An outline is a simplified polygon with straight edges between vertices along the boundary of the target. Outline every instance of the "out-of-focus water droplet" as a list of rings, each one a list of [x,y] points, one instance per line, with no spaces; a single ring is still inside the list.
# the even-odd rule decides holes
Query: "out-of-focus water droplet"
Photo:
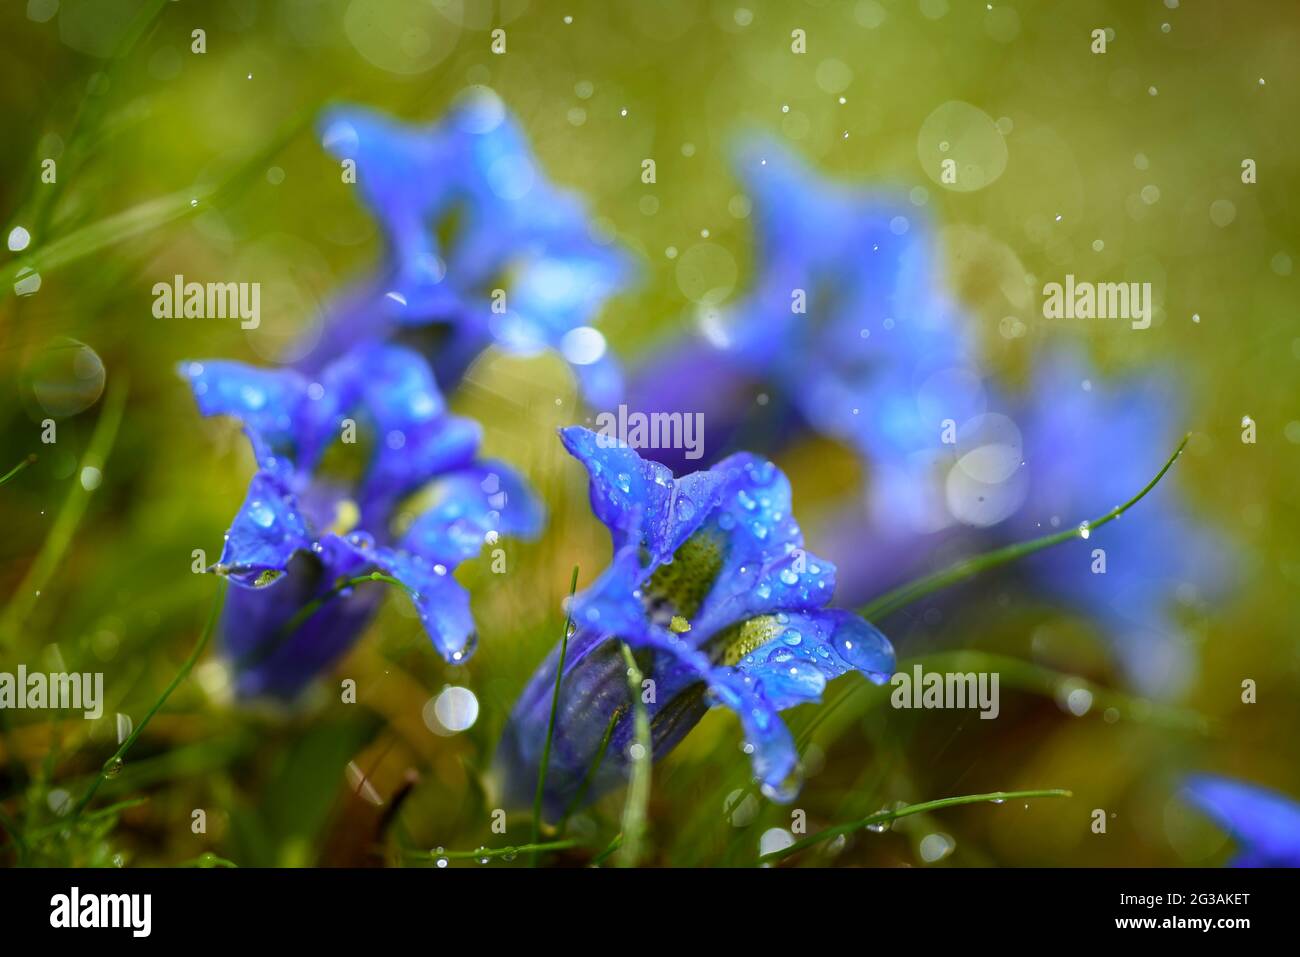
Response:
[[[16,275],[14,286],[14,293],[19,296],[28,296],[37,292],[41,287],[41,275],[29,267],[23,267]]]
[[[758,813],[760,806],[755,794],[737,788],[729,793],[723,803],[724,814],[732,826],[738,828],[745,827],[752,823]]]
[[[456,686],[449,686],[440,693],[435,704],[435,713],[445,728],[453,732],[460,732],[468,729],[476,722],[479,711],[478,700],[472,691],[467,688]]]
[[[52,342],[35,355],[25,370],[25,376],[39,405],[49,416],[62,417],[74,415],[93,405],[100,397],[104,388],[106,375],[102,361],[96,352],[83,342],[69,338],[60,338]]]
[[[775,827],[765,831],[760,838],[759,845],[760,856],[786,849],[795,843],[793,835],[785,828]]]
[[[966,102],[955,100],[940,105],[923,122],[917,138],[917,153],[923,167],[932,180],[947,189],[960,192],[979,190],[998,179],[1007,166],[1008,152],[1004,137],[996,122],[987,113]]]
[[[123,713],[116,713],[116,723],[117,743],[120,745],[129,737],[133,730],[133,723],[131,718],[127,715]]]
[[[951,836],[943,833],[931,833],[922,838],[919,848],[920,857],[927,863],[934,863],[950,855],[955,849],[955,841]]]
[[[53,812],[61,816],[65,815],[71,810],[72,804],[71,795],[66,789],[56,788],[50,790],[47,795],[47,801],[48,805]]]

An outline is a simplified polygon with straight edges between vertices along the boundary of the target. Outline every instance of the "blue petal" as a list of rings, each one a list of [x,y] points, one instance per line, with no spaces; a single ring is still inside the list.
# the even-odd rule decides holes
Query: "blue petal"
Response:
[[[858,671],[875,684],[885,684],[895,670],[895,656],[889,641],[873,626],[855,614],[839,609],[802,613],[779,613],[771,621],[774,638],[739,661],[735,669],[757,680],[764,696],[780,711],[802,702],[819,700],[826,682],[853,670]]]
[[[1300,804],[1276,792],[1246,783],[1208,775],[1197,775],[1188,779],[1183,793],[1194,804],[1215,820],[1243,846],[1245,861],[1258,866],[1300,867]]]
[[[227,570],[232,579],[249,586],[256,584],[260,576],[268,572],[283,572],[295,552],[310,549],[312,538],[291,494],[287,492],[276,478],[265,472],[260,472],[251,479],[248,493],[228,532],[219,564]]]
[[[456,581],[447,565],[403,549],[376,546],[368,536],[353,532],[344,538],[329,535],[325,538],[343,543],[364,563],[398,580],[404,586],[436,650],[448,663],[461,663],[472,654],[475,643],[475,629],[468,592]]]
[[[640,457],[635,450],[613,439],[579,427],[569,427],[559,431],[565,446],[587,469],[591,478],[590,499],[595,515],[610,529],[616,553],[629,544],[642,546],[650,553],[651,565],[671,556],[687,537],[700,526],[714,506],[727,479],[725,475],[711,471],[694,473],[677,480],[666,467]]]
[[[733,669],[716,669],[709,684],[710,690],[718,702],[738,713],[755,777],[762,783],[764,793],[773,801],[786,802],[792,799],[797,791],[796,775],[798,756],[793,737],[778,715],[778,708],[761,693],[754,678]]]
[[[542,506],[521,478],[509,468],[499,463],[487,463],[473,469],[464,470],[439,479],[435,486],[436,504],[419,515],[401,540],[401,547],[434,563],[442,563],[452,567],[477,555],[485,544],[492,544],[498,534],[532,537],[540,532],[543,518]]]
[[[723,567],[712,590],[705,599],[692,626],[707,636],[726,626],[775,609],[793,611],[823,607],[830,600],[835,584],[835,567],[828,562],[803,550],[803,536],[792,514],[791,490],[787,477],[769,461],[742,452],[719,463],[712,472],[723,474],[727,482],[721,501],[704,526],[726,541]]]
[[[392,286],[411,306],[427,310],[435,303],[448,303],[451,283],[445,280],[446,267],[436,232],[430,226],[449,211],[462,187],[463,164],[453,144],[433,127],[408,127],[374,111],[348,106],[326,112],[319,123],[323,146],[340,159],[356,162],[356,187],[383,227],[396,268]]]
[[[205,416],[230,416],[239,420],[251,442],[259,468],[284,475],[290,472],[304,443],[299,418],[307,390],[307,381],[295,371],[284,369],[260,369],[236,361],[198,361],[181,363],[180,371],[189,381],[201,414]]]

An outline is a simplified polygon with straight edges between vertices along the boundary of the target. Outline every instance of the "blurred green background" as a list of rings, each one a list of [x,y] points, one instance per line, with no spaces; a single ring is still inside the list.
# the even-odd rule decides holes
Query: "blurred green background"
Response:
[[[815,730],[812,768],[796,805],[812,832],[896,802],[991,790],[1063,787],[1073,799],[976,805],[857,835],[794,859],[803,864],[924,864],[921,842],[945,835],[940,865],[1220,863],[1227,840],[1174,798],[1187,770],[1220,771],[1300,796],[1300,332],[1293,260],[1300,254],[1299,14],[1293,2],[9,0],[0,8],[0,473],[35,451],[40,458],[0,490],[0,666],[104,671],[106,715],[97,722],[55,713],[8,712],[0,738],[0,808],[28,836],[0,845],[0,863],[169,865],[208,854],[243,865],[430,863],[429,849],[524,844],[528,815],[511,816],[506,836],[491,832],[491,752],[513,699],[562,630],[560,603],[576,563],[581,587],[604,567],[609,541],[588,510],[583,471],[563,454],[552,430],[584,416],[563,363],[487,356],[451,400],[457,411],[482,420],[487,450],[525,470],[551,508],[548,534],[538,544],[509,543],[510,574],[471,561],[459,576],[470,585],[483,641],[466,667],[445,666],[401,597],[392,596],[369,634],[297,710],[237,710],[223,693],[223,671],[209,652],[100,791],[93,808],[145,800],[75,826],[59,823],[116,745],[120,714],[139,722],[198,640],[217,582],[191,572],[192,549],[215,556],[253,468],[243,437],[227,422],[200,420],[174,368],[185,357],[273,362],[310,330],[333,293],[381,254],[375,224],[320,148],[309,123],[323,104],[352,101],[411,120],[434,120],[466,85],[493,87],[518,116],[550,178],[583,194],[599,224],[642,257],[642,279],[601,320],[611,344],[626,362],[698,325],[676,263],[704,243],[714,289],[746,289],[755,247],[748,207],[729,163],[729,143],[750,128],[779,134],[825,174],[896,188],[930,213],[947,257],[947,278],[976,326],[989,368],[1023,383],[1034,349],[1050,339],[1082,344],[1107,374],[1175,368],[1194,435],[1168,486],[1233,543],[1241,561],[1239,587],[1199,622],[1200,682],[1182,700],[1161,705],[1127,698],[1087,626],[1034,602],[996,599],[966,607],[944,636],[948,646],[1013,657],[1051,669],[1003,677],[1001,719],[984,723],[960,712],[898,712],[854,676],[830,691],[854,696]],[[737,794],[749,777],[729,715],[713,714],[654,772],[648,861],[657,864],[753,864],[765,830],[790,826],[790,810]],[[945,190],[920,166],[917,138],[943,103],[976,105],[1006,142],[1002,175],[979,191]],[[1041,319],[1038,291],[1046,277],[1082,276],[1154,281],[1158,313],[1144,333],[1124,324]],[[151,286],[181,274],[262,282],[262,323],[154,319]],[[837,504],[858,493],[858,468],[846,452],[816,441],[782,454],[813,550]],[[428,704],[447,685],[470,687],[480,715],[455,735],[431,731]],[[618,830],[621,794],[609,795],[570,830],[598,849]],[[1064,706],[1066,673],[1094,683],[1098,706],[1076,718]],[[1104,55],[1090,52],[1092,29],[1112,29]],[[358,681],[358,703],[340,702],[338,682]],[[641,159],[657,159],[657,184],[640,182]],[[1242,705],[1239,684],[1258,681],[1259,701]],[[1241,418],[1258,423],[1258,442],[1241,443]],[[807,31],[807,54],[791,54],[791,31]],[[40,422],[57,419],[57,442],[43,445]],[[508,35],[505,55],[492,55],[490,29]],[[1109,814],[1108,833],[1090,829],[1092,808]],[[1258,184],[1241,183],[1242,161],[1258,164]],[[41,182],[42,160],[55,159],[56,182]],[[204,809],[206,834],[191,830],[192,811]],[[203,29],[206,52],[191,52],[192,30]],[[1035,663],[1044,643],[1069,652]],[[591,851],[571,851],[559,863],[583,863]],[[989,136],[974,122],[951,135]]]

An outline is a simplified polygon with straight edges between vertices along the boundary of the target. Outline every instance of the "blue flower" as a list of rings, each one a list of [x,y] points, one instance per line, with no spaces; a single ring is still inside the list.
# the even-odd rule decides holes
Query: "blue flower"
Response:
[[[737,389],[745,390],[748,409],[770,420],[785,405],[793,406],[815,431],[849,445],[880,470],[876,482],[888,481],[895,511],[920,493],[917,472],[931,466],[945,418],[961,421],[983,410],[985,398],[971,340],[953,304],[940,285],[931,230],[917,208],[866,189],[824,180],[776,141],[750,137],[738,151],[738,167],[751,200],[758,235],[754,286],[739,302],[722,307],[691,350],[709,355],[720,372],[702,376],[703,359],[684,356],[680,345],[633,379],[629,391],[638,408],[659,410],[687,400],[703,403],[713,453],[731,436]],[[759,393],[767,397],[763,407],[753,403]]]
[[[1300,867],[1300,804],[1276,792],[1250,784],[1210,775],[1196,775],[1187,780],[1183,793],[1185,797],[1229,832],[1239,845],[1240,853],[1231,864],[1240,867]]]
[[[949,504],[958,518],[977,527],[994,525],[984,543],[988,548],[1049,533],[1069,523],[1096,517],[1129,499],[1148,482],[1181,436],[1180,399],[1171,379],[1159,373],[1106,381],[1077,354],[1061,349],[1039,357],[1028,393],[1007,404],[1008,416],[991,415],[959,427],[959,457],[947,481]],[[1021,571],[1043,595],[1094,618],[1104,629],[1126,673],[1145,693],[1176,694],[1192,679],[1195,655],[1174,611],[1175,598],[1190,606],[1211,602],[1224,589],[1228,575],[1225,544],[1192,516],[1172,486],[1164,486],[1121,517],[1090,535],[1029,557]]]
[[[409,126],[362,107],[330,109],[319,122],[324,147],[341,160],[355,162],[356,187],[383,230],[389,252],[383,270],[343,299],[328,321],[314,363],[329,359],[357,336],[390,338],[395,331],[429,327],[438,334],[429,352],[443,384],[456,381],[476,355],[492,343],[511,353],[530,355],[552,347],[572,364],[587,397],[599,405],[616,401],[622,389],[622,377],[594,323],[606,300],[625,285],[631,274],[630,260],[592,232],[584,207],[575,196],[548,183],[521,130],[494,93],[481,89],[461,98],[443,120],[433,125]]]
[[[885,636],[855,614],[825,608],[834,590],[835,567],[804,550],[802,534],[791,513],[791,486],[771,462],[742,452],[710,468],[675,479],[667,468],[588,430],[572,426],[560,432],[565,446],[589,471],[593,512],[611,531],[614,553],[608,569],[571,604],[575,633],[566,657],[546,797],[548,812],[558,815],[579,795],[583,781],[599,755],[599,744],[613,721],[608,750],[595,775],[590,797],[618,783],[625,776],[633,721],[619,640],[633,648],[649,682],[642,693],[651,722],[654,756],[662,756],[686,734],[710,704],[722,704],[738,715],[756,776],[770,797],[789,800],[797,783],[795,744],[777,712],[800,703],[819,700],[827,681],[855,669],[880,684],[894,671],[894,653]],[[497,756],[508,798],[523,803],[535,786],[555,679],[557,651],[532,679],[514,709]]]
[[[462,661],[471,653],[475,632],[467,594],[451,573],[500,534],[536,535],[541,525],[541,509],[523,482],[508,466],[476,459],[481,430],[475,422],[449,415],[426,362],[408,349],[380,344],[361,344],[322,371],[318,381],[288,369],[261,369],[230,361],[188,362],[181,366],[203,415],[238,418],[251,443],[258,470],[226,537],[218,568],[234,581],[223,618],[222,637],[233,660],[241,693],[291,696],[349,646],[378,604],[377,590],[368,584],[335,594],[339,582],[376,572],[397,580],[407,592],[438,652],[449,661]],[[328,607],[299,621],[309,604],[329,601]]]

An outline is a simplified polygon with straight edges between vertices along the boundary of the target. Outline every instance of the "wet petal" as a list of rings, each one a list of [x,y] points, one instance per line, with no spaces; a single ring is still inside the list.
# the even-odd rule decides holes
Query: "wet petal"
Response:
[[[488,463],[473,469],[463,470],[441,479],[435,487],[437,503],[419,515],[402,539],[401,547],[432,562],[440,562],[452,567],[479,554],[484,545],[494,543],[498,534],[533,537],[540,532],[543,518],[542,506],[519,475],[501,463]]]
[[[226,538],[219,564],[227,569],[231,579],[246,585],[264,584],[286,568],[291,557],[298,551],[310,549],[312,538],[293,498],[273,476],[263,472],[254,476],[243,504],[236,516]]]

